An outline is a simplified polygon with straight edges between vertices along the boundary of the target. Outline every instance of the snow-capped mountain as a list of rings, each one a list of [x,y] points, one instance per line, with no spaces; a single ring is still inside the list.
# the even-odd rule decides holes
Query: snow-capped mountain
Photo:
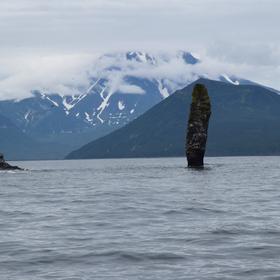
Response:
[[[29,136],[44,142],[65,143],[73,149],[122,126],[133,120],[177,90],[186,86],[200,77],[207,77],[207,73],[201,73],[199,68],[200,60],[190,52],[179,51],[174,53],[151,54],[142,52],[133,52],[104,54],[94,61],[88,75],[88,85],[77,87],[76,93],[70,96],[59,93],[49,92],[45,89],[33,90],[33,96],[22,100],[9,100],[0,102],[0,113],[12,121],[18,128]],[[234,84],[239,84],[238,80],[232,80],[229,76],[221,75],[216,78]]]
[[[180,77],[168,77],[168,74],[163,73],[164,68],[176,63],[183,65],[194,65],[200,62],[190,53],[181,51],[173,55],[167,54],[162,54],[155,56],[141,52],[136,52],[105,54],[95,61],[93,65],[92,70],[89,74],[89,83],[88,87],[79,89],[75,95],[70,96],[47,92],[43,90],[33,90],[33,97],[21,100],[5,101],[0,102],[0,111],[14,121],[17,126],[29,133],[43,130],[47,133],[62,133],[80,131],[89,128],[99,126],[117,126],[125,124],[168,96],[177,89],[196,79],[199,76],[194,73],[192,78],[187,80]]]

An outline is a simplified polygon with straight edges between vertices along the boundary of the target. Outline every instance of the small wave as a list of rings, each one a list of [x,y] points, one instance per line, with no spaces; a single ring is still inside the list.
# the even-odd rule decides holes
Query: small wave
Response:
[[[169,210],[162,213],[165,215],[175,215],[182,214],[186,214],[186,212],[179,210]]]
[[[28,171],[31,171],[33,173],[57,173],[68,172],[68,170],[62,169],[32,169]]]
[[[142,262],[154,260],[152,261],[166,261],[170,262],[175,261],[185,260],[186,258],[185,256],[173,253],[167,252],[147,252],[147,253],[120,251],[106,251],[98,253],[93,252],[81,255],[61,255],[59,254],[55,255],[36,258],[31,259],[26,261],[27,263],[32,264],[37,264],[35,263],[44,264],[50,264],[59,262],[70,263],[81,263],[85,261],[90,262],[100,261],[104,258],[112,258],[116,261]]]
[[[29,170],[25,169],[23,170],[0,170],[0,173],[5,174],[24,174],[29,173]]]
[[[152,260],[157,261],[155,260],[162,261],[169,261],[184,260],[186,257],[182,255],[172,253],[168,252],[146,252],[148,253],[118,251],[108,251],[96,254],[92,254],[92,256],[99,257],[115,257],[115,258],[120,260],[124,259],[130,261],[147,261]]]
[[[280,231],[278,230],[265,230],[261,232],[266,235],[275,235],[279,236],[280,235]]]
[[[266,235],[264,236],[271,235],[279,235],[280,233],[280,231],[279,230],[261,229],[256,230],[256,229],[235,228],[226,229],[222,228],[220,229],[216,229],[211,231],[210,233],[216,235]]]
[[[185,208],[179,209],[174,209],[168,210],[162,213],[165,215],[176,215],[189,214],[190,212],[195,213],[203,213],[203,214],[207,213],[212,214],[210,213],[217,214],[222,213],[226,213],[226,211],[221,210],[217,209],[213,209],[201,207],[189,207]]]
[[[35,214],[31,212],[30,212],[15,210],[5,211],[7,210],[0,210],[0,214],[4,216],[6,215],[7,216],[29,216]]]
[[[148,254],[147,257],[148,259],[155,260],[181,260],[186,259],[186,257],[182,255],[171,253],[158,253],[154,254]]]
[[[218,235],[237,235],[241,233],[241,231],[237,229],[216,229],[212,231],[211,230],[211,234]]]

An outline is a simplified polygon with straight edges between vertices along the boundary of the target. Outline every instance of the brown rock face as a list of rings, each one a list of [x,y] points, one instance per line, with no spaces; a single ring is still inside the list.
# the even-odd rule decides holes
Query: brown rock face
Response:
[[[208,131],[209,120],[211,115],[211,104],[207,89],[204,85],[200,84],[196,84],[193,90],[192,97],[192,101],[189,119],[188,126],[188,130],[186,142],[186,155],[188,162],[188,167],[204,167],[204,158],[206,147]]]

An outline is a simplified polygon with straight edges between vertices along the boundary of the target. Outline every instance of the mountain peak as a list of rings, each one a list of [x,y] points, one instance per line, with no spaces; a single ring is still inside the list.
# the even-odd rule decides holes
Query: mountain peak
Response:
[[[178,54],[183,59],[186,64],[189,64],[194,65],[200,62],[199,58],[195,57],[191,52],[182,51],[179,51]]]
[[[147,53],[139,51],[130,51],[125,54],[127,60],[132,61],[140,62],[141,63],[153,63],[155,62],[155,58]]]

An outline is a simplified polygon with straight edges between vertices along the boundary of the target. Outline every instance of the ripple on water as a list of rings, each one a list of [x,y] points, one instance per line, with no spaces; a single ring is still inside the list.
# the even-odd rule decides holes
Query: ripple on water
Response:
[[[233,279],[237,280],[280,279],[280,237],[279,178],[280,162],[279,157],[249,158],[207,158],[206,168],[198,171],[186,168],[185,159],[140,159],[39,162],[16,163],[30,170],[21,172],[0,172],[0,280],[66,280],[75,279],[84,280],[99,279],[141,280],[198,279],[202,280]]]

